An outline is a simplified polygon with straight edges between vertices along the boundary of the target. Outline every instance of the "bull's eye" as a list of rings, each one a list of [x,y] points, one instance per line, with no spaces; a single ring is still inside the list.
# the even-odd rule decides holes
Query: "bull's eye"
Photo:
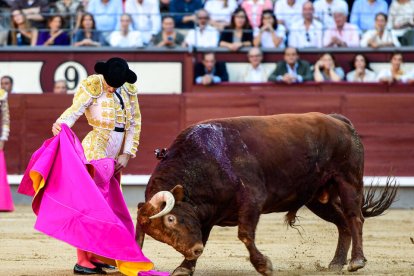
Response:
[[[170,215],[166,215],[164,219],[164,223],[168,226],[174,226],[176,223],[176,217],[174,215],[168,214]]]

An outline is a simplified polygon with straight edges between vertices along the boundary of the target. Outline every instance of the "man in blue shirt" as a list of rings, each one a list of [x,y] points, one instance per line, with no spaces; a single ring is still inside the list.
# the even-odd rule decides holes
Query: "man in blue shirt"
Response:
[[[90,0],[87,11],[93,15],[95,20],[96,29],[105,33],[108,33],[116,30],[118,22],[120,22],[120,16],[123,12],[122,4],[122,0]]]
[[[351,23],[358,26],[360,30],[364,31],[374,29],[375,27],[375,18],[376,14],[381,13],[388,14],[388,3],[384,0],[356,0],[353,5],[351,13],[350,22]]]
[[[171,0],[170,5],[170,14],[174,17],[176,28],[186,28],[184,29],[194,28],[195,24],[196,18],[195,12],[202,8],[203,4],[202,4],[201,0]]]

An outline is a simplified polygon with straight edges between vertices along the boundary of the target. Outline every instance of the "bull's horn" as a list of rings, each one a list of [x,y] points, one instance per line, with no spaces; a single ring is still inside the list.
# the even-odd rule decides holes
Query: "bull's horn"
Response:
[[[150,219],[153,219],[161,217],[167,214],[173,209],[175,202],[175,201],[174,197],[172,193],[168,191],[161,191],[157,193],[150,199],[149,203],[156,208],[158,208],[165,201],[166,205],[163,210],[162,210],[158,213],[150,217]]]

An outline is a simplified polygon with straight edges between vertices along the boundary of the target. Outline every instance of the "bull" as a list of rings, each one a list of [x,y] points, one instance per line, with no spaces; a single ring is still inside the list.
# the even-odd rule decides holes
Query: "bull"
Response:
[[[174,270],[173,275],[192,275],[195,270],[196,262],[202,253],[213,226],[238,226],[238,237],[246,246],[253,266],[261,275],[272,275],[272,262],[259,251],[255,244],[255,231],[261,214],[276,212],[286,212],[286,222],[294,227],[297,210],[305,206],[321,218],[336,225],[339,235],[336,252],[328,268],[340,271],[347,262],[347,255],[352,241],[352,250],[348,270],[355,271],[365,266],[366,261],[363,251],[362,238],[364,218],[380,215],[393,203],[398,188],[389,181],[380,197],[375,197],[372,189],[364,196],[363,182],[364,162],[364,149],[360,138],[350,120],[339,114],[308,113],[304,114],[285,114],[269,116],[251,116],[208,120],[189,127],[181,132],[169,148],[158,152],[160,161],[153,172],[145,191],[145,202],[138,205],[136,240],[142,247],[145,234],[170,245],[184,255],[184,261]]]

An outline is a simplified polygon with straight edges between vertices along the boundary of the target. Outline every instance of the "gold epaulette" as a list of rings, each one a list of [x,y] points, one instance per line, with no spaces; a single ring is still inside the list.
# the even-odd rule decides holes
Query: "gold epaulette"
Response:
[[[125,89],[128,94],[133,96],[138,94],[138,90],[135,84],[125,83],[124,86]]]
[[[103,83],[100,75],[94,74],[95,75],[91,75],[81,82],[81,87],[83,87],[85,91],[89,96],[93,98],[97,98],[102,95],[103,91]]]
[[[0,89],[0,101],[2,101],[6,99],[7,99],[7,93],[4,89]]]

